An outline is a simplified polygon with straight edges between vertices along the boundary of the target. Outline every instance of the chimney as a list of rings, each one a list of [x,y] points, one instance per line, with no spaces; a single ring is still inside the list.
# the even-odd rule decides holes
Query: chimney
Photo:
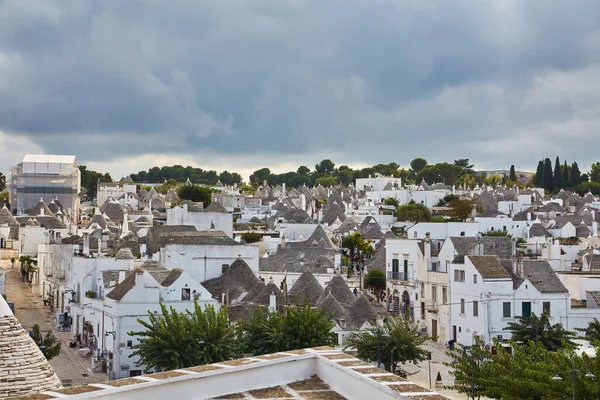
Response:
[[[531,221],[531,212],[527,212],[527,221]]]
[[[285,235],[283,234],[281,238],[281,249],[285,249],[286,240],[285,239]]]
[[[283,183],[282,184],[282,197],[286,197],[286,186],[285,182]]]
[[[124,281],[124,280],[126,276],[125,277],[125,272],[124,270],[120,270],[119,272],[118,281],[119,284]]]
[[[263,188],[266,188],[267,186],[267,180],[265,180],[267,179],[263,180]]]
[[[139,268],[135,270],[136,275],[135,278],[135,286],[143,287],[144,285],[144,270],[140,268]]]
[[[430,234],[426,232],[426,236],[424,240],[424,250],[425,254],[424,254],[426,265],[428,271],[431,270],[431,247]]]
[[[222,267],[222,274],[224,274],[227,270],[229,267],[229,265],[227,264],[223,264]]]
[[[301,209],[305,211],[306,211],[306,196],[303,194],[300,195],[301,203]]]
[[[90,252],[89,243],[89,233],[83,233],[83,254],[84,256],[88,256]]]
[[[271,293],[269,301],[269,311],[275,311],[276,309],[276,295],[273,293]]]
[[[40,210],[40,214],[38,215],[43,216],[45,215],[45,211],[43,207],[41,207]]]

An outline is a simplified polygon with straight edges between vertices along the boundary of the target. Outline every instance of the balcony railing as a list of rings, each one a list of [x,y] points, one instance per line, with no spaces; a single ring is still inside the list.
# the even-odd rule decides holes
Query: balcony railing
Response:
[[[389,280],[408,281],[409,279],[409,274],[405,274],[404,272],[388,271],[387,272],[387,279]]]

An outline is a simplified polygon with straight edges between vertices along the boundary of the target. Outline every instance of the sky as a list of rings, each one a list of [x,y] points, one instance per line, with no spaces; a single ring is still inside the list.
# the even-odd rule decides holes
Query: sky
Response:
[[[449,1],[445,0],[213,0],[129,0],[125,1],[61,0],[4,0],[0,2],[0,153],[0,170],[5,173],[27,153],[76,154],[79,163],[117,178],[158,165],[190,165],[209,169],[237,171],[247,178],[252,171],[265,166],[281,173],[328,158],[338,165],[363,166],[393,161],[406,166],[417,156],[435,163],[469,157],[477,169],[534,169],[542,157],[578,162],[584,171],[600,157],[600,0]]]

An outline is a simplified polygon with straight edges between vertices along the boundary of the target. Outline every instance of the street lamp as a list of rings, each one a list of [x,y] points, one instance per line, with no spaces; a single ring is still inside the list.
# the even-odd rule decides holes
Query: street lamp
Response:
[[[572,386],[572,400],[576,400],[576,389],[575,385],[577,374],[582,371],[575,369],[575,365],[574,358],[571,359],[572,365],[572,371],[562,371],[556,372],[552,379],[554,381],[562,381],[562,378],[558,375],[563,374],[570,374],[570,378]],[[587,372],[584,376],[591,379],[596,377],[593,373]]]
[[[445,177],[444,177],[440,175],[437,176],[441,178],[442,178],[444,186],[445,186]]]
[[[381,359],[381,338],[383,337],[387,337],[388,335],[387,333],[383,331],[381,326],[377,326],[377,330],[378,350],[377,365],[380,369],[382,364]]]

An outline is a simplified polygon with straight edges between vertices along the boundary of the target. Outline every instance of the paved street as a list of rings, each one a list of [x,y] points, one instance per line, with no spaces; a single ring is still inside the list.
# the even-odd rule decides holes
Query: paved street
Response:
[[[49,361],[55,372],[64,384],[76,386],[91,383],[103,382],[107,380],[107,375],[103,373],[93,373],[90,369],[90,358],[81,359],[73,349],[69,348],[69,341],[72,332],[57,332],[53,322],[54,318],[50,316],[49,310],[38,296],[33,295],[28,285],[20,281],[20,267],[16,261],[14,270],[11,270],[10,260],[1,260],[0,267],[8,271],[6,279],[6,293],[9,302],[15,302],[15,315],[27,332],[36,322],[40,327],[43,335],[50,330],[62,341],[61,354]]]

